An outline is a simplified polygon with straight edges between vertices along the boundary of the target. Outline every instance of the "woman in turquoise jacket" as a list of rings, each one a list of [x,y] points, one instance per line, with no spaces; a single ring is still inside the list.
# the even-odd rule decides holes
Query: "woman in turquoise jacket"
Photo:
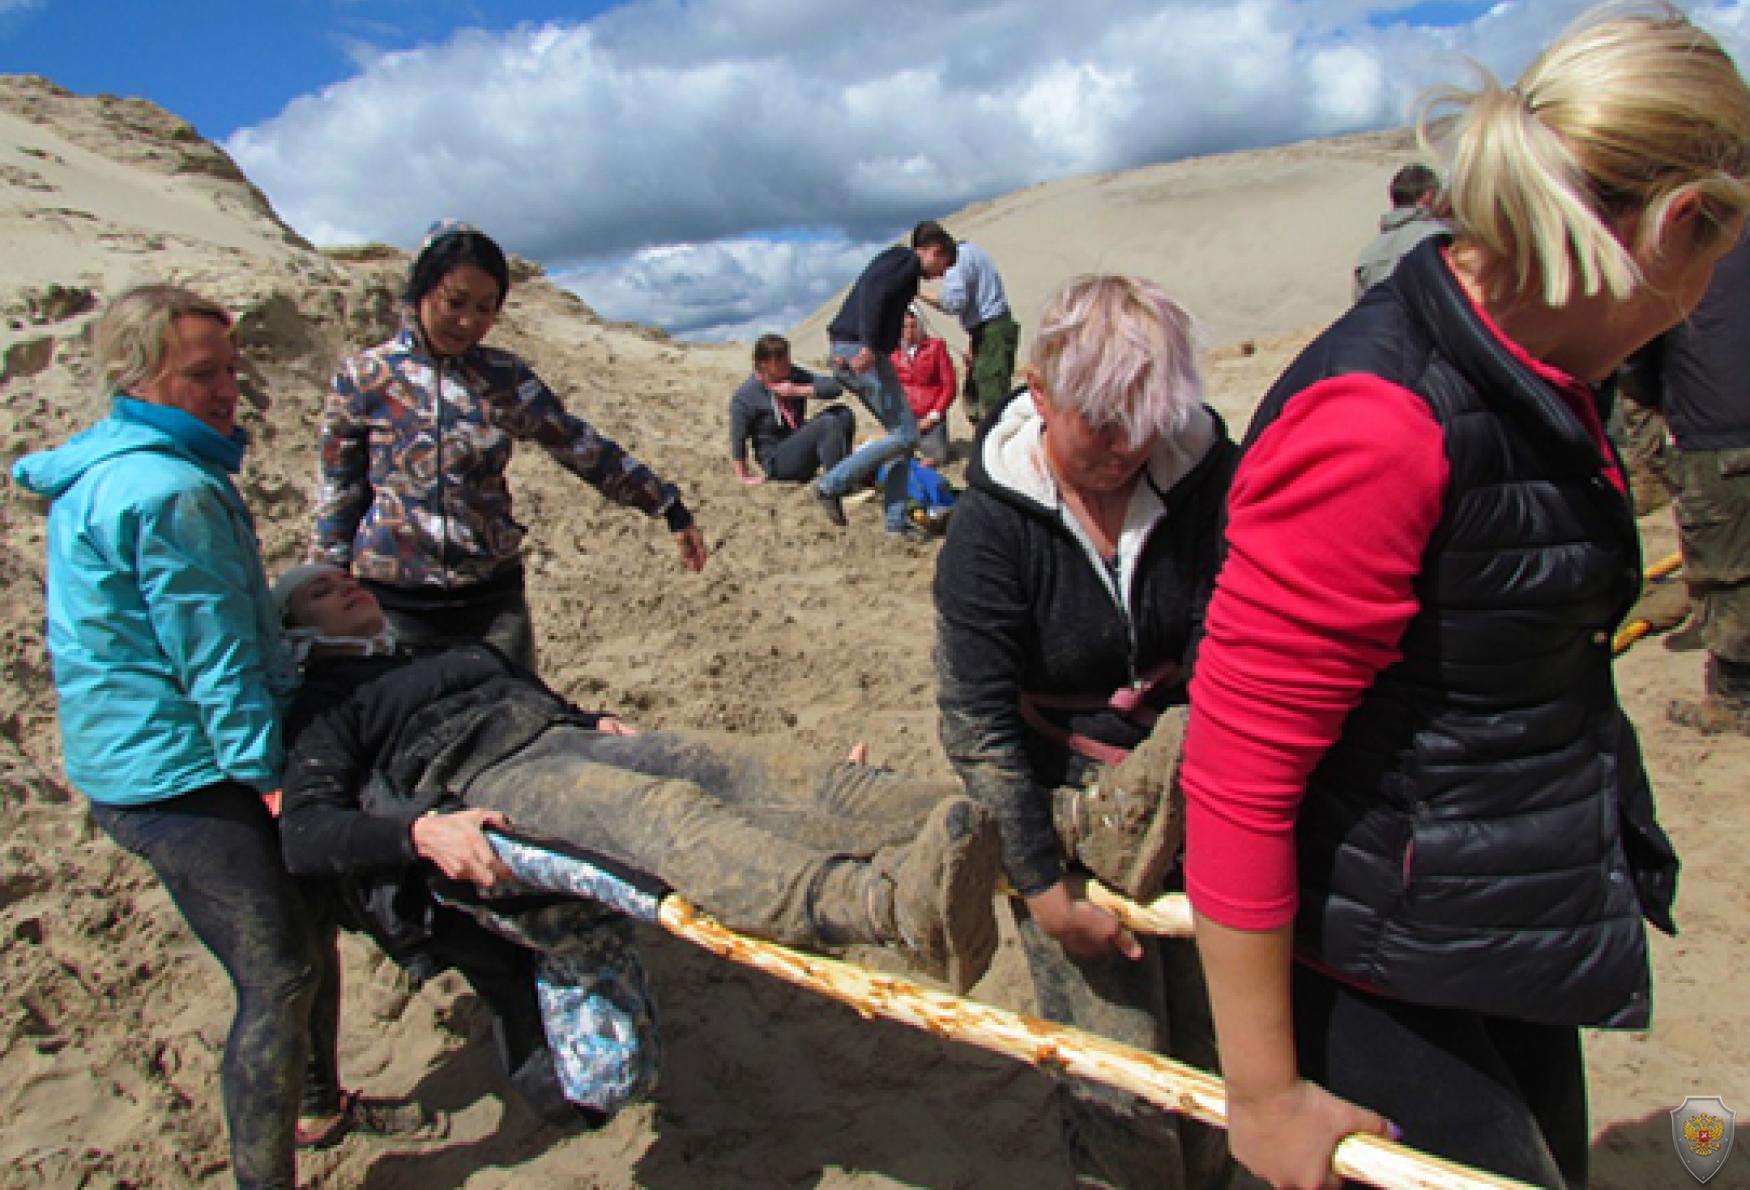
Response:
[[[259,794],[276,786],[282,753],[277,714],[296,683],[277,636],[251,518],[229,477],[240,468],[248,437],[236,425],[238,390],[230,315],[184,289],[154,284],[130,290],[114,300],[98,326],[95,353],[114,401],[108,418],[56,449],[28,456],[13,468],[17,484],[52,501],[48,527],[48,644],[53,657],[66,769],[71,782],[90,799],[93,819],[117,842],[151,864],[190,926],[228,972],[238,1001],[220,1068],[234,1175],[240,1187],[294,1187],[294,1141],[310,1011],[322,964],[317,928],[280,859],[277,832]]]

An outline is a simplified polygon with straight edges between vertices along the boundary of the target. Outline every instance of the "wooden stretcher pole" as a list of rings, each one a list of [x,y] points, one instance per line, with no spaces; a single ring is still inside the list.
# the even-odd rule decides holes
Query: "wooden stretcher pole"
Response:
[[[1674,551],[1648,566],[1645,571],[1645,578],[1649,581],[1656,581],[1672,575],[1682,567],[1682,556],[1680,551]]]
[[[1166,1110],[1225,1127],[1225,1094],[1219,1077],[1088,1033],[930,989],[906,979],[870,972],[851,963],[806,954],[734,933],[672,893],[661,900],[656,919],[666,931],[719,956],[843,1003],[867,1018],[881,1017],[1062,1074],[1093,1080],[1126,1091]],[[1526,1190],[1524,1183],[1464,1167],[1381,1138],[1353,1134],[1338,1145],[1333,1166],[1342,1177],[1393,1190]]]
[[[1084,894],[1087,900],[1110,913],[1134,933],[1168,937],[1189,938],[1195,933],[1189,900],[1183,893],[1168,893],[1147,904],[1128,899],[1100,882],[1090,879],[1087,883]]]

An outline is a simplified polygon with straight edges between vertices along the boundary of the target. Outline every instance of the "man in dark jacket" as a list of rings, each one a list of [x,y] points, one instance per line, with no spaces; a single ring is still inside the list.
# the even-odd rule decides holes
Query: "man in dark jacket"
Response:
[[[835,374],[843,385],[853,391],[888,433],[864,445],[809,486],[810,493],[835,524],[845,525],[841,499],[875,474],[882,465],[915,449],[919,436],[916,420],[890,359],[900,342],[904,315],[917,294],[921,278],[939,278],[956,260],[956,246],[952,237],[937,227],[934,233],[922,236],[910,247],[894,246],[877,255],[860,275],[828,329]],[[905,534],[903,486],[905,469],[889,470],[886,529],[892,534]]]
[[[1632,358],[1621,379],[1624,391],[1641,404],[1661,409],[1675,448],[1665,463],[1673,488],[1684,570],[1702,642],[1709,653],[1705,695],[1701,700],[1676,700],[1669,709],[1672,720],[1706,733],[1733,732],[1750,734],[1750,400],[1744,395],[1750,380],[1750,338],[1743,329],[1750,312],[1750,242],[1747,238],[1719,262],[1706,295],[1691,316]]]

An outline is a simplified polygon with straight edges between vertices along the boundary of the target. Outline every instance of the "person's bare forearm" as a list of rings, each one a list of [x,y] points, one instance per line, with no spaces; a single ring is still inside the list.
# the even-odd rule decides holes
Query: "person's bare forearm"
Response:
[[[1248,931],[1229,928],[1199,914],[1196,918],[1196,935],[1209,991],[1223,1069],[1231,1100],[1269,1095],[1295,1083],[1298,1078],[1290,1000],[1291,948],[1289,926],[1267,931]]]
[[[1291,926],[1257,931],[1231,929],[1197,913],[1196,930],[1216,1028],[1221,1067],[1226,1086],[1230,1150],[1237,1161],[1276,1188],[1335,1190],[1339,1181],[1332,1167],[1335,1148],[1345,1135],[1359,1132],[1386,1134],[1389,1126],[1383,1117],[1341,1099],[1299,1076],[1291,1002]]]

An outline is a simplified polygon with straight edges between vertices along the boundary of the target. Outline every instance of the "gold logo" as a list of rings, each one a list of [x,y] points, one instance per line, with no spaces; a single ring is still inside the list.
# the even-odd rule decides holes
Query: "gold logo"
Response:
[[[1718,1117],[1701,1113],[1686,1120],[1683,1127],[1684,1142],[1696,1157],[1712,1157],[1722,1146],[1723,1121]]]

